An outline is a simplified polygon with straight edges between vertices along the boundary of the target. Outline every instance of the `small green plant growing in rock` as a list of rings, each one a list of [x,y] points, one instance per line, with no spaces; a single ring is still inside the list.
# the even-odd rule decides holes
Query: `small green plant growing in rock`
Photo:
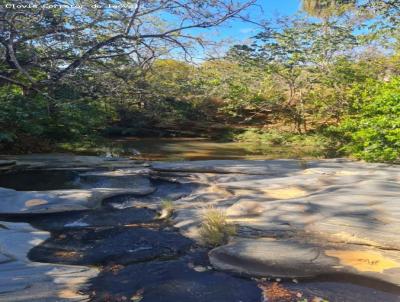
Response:
[[[173,201],[166,199],[162,201],[160,207],[161,205],[161,207],[160,219],[166,219],[172,216],[172,215],[174,211],[174,206]]]
[[[200,235],[203,242],[205,244],[208,246],[213,247],[219,246],[227,243],[230,236],[234,236],[236,233],[236,229],[234,225],[228,223],[226,215],[222,210],[211,207],[204,210],[203,219],[200,229]]]

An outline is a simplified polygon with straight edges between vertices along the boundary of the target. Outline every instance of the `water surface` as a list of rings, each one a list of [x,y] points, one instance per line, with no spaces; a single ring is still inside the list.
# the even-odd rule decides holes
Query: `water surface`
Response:
[[[136,158],[148,160],[166,160],[170,161],[179,160],[200,160],[223,159],[274,159],[291,158],[295,159],[304,158],[316,158],[315,148],[309,147],[273,146],[265,144],[242,142],[224,142],[201,138],[124,138],[122,139],[109,140],[100,145],[98,154],[107,154],[128,156],[132,156]]]

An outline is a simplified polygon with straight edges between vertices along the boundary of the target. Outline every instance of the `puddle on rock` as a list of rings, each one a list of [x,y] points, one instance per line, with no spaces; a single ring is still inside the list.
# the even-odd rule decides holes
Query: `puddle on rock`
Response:
[[[388,269],[400,268],[400,263],[397,262],[389,258],[384,256],[377,252],[369,251],[345,250],[328,250],[324,252],[328,256],[334,257],[339,259],[341,265],[351,266],[352,267],[359,271],[366,272],[376,272],[381,273]]]
[[[111,174],[103,176],[101,175],[93,175],[82,173],[78,171],[68,170],[27,170],[25,171],[14,171],[0,174],[0,187],[8,188],[20,191],[41,191],[56,190],[79,189],[106,188],[118,188],[141,187],[147,187],[151,184],[147,175],[133,175],[128,173],[125,175]]]
[[[71,189],[76,189],[80,188],[79,181],[79,174],[73,171],[59,170],[28,170],[24,171],[14,171],[0,174],[0,187],[8,188],[20,191],[37,191]]]
[[[156,211],[142,207],[134,207],[121,210],[112,210],[108,209],[90,210],[62,213],[34,215],[29,218],[29,223],[36,228],[48,231],[58,231],[66,229],[83,228],[87,227],[94,228],[100,228],[121,227],[127,225],[148,224],[154,222],[158,214]],[[13,220],[18,221],[15,217]]]

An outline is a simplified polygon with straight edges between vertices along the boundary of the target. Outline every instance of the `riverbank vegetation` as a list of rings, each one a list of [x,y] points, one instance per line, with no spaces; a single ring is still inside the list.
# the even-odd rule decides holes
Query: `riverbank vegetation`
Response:
[[[397,162],[400,156],[400,4],[394,0],[344,1],[303,1],[302,11],[293,16],[260,21],[257,33],[250,39],[219,52],[217,56],[194,59],[199,49],[213,43],[203,38],[202,31],[215,27],[233,18],[250,21],[245,12],[255,1],[143,1],[132,1],[133,6],[106,9],[106,0],[96,10],[88,6],[76,11],[59,7],[36,10],[18,9],[2,9],[0,13],[0,146],[3,152],[25,152],[50,151],[59,143],[74,145],[90,144],[97,136],[204,136],[293,147],[315,147],[319,156],[352,156],[370,161]]]

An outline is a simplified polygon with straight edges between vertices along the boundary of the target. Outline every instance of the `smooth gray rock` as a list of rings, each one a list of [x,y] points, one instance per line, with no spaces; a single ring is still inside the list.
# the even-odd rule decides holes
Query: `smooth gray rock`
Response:
[[[294,160],[270,160],[266,161],[260,160],[208,160],[204,161],[174,162],[156,162],[151,164],[152,169],[156,171],[167,172],[180,172],[203,173],[233,173],[255,175],[278,175],[292,172],[300,170],[301,168],[298,161]]]
[[[86,287],[89,279],[94,277],[99,273],[96,268],[47,264],[33,262],[26,258],[28,251],[33,247],[49,237],[48,233],[34,229],[29,225],[25,223],[6,223],[7,229],[0,229],[0,243],[1,251],[13,259],[6,262],[0,263],[0,301],[9,302],[74,301],[81,301],[87,298],[80,290]]]
[[[253,276],[296,277],[313,277],[322,274],[347,274],[372,278],[400,286],[400,167],[383,164],[371,164],[340,159],[309,161],[282,160],[270,161],[240,161],[242,160],[153,163],[151,174],[173,175],[174,181],[195,184],[197,188],[173,199],[174,214],[171,219],[184,235],[197,240],[199,227],[205,210],[211,206],[226,212],[228,221],[237,226],[238,234],[234,241],[211,252],[210,259],[217,269]],[[110,171],[91,171],[81,174],[82,181],[90,186],[97,183],[97,189],[79,190],[60,190],[48,192],[28,192],[0,191],[0,210],[8,209],[15,213],[43,213],[75,209],[91,209],[99,206],[102,200],[113,194],[122,194],[119,188],[128,186],[134,178],[143,194],[148,193],[149,180],[139,175],[149,175],[149,170],[124,161],[107,161],[97,158],[78,157],[65,164],[61,156],[19,159],[19,167],[33,168],[38,167],[56,169],[93,169],[97,167],[110,168]],[[138,191],[136,200],[128,206],[144,203],[150,207],[157,206],[161,201],[180,189],[169,185],[164,187],[160,181],[156,193],[143,198]],[[71,224],[75,228],[83,227],[80,220]],[[121,201],[112,199],[107,205],[113,205]],[[120,163],[124,169],[113,171]],[[0,255],[9,255],[0,249]]]
[[[288,278],[311,277],[319,274],[325,271],[327,265],[330,266],[337,264],[333,261],[329,263],[328,259],[319,260],[320,254],[320,250],[313,245],[286,240],[262,239],[240,239],[230,244],[212,250],[209,254],[210,260],[213,266],[219,269],[247,275],[262,277],[284,277]]]
[[[97,188],[85,190],[60,190],[37,192],[21,192],[10,189],[0,188],[0,214],[27,214],[50,213],[72,211],[83,210],[98,207],[104,199],[121,195],[146,195],[153,192],[155,188],[149,187],[132,189],[118,188]]]
[[[0,172],[5,171],[11,170],[16,164],[16,161],[12,160],[0,160]]]
[[[198,182],[209,184],[206,188],[199,190],[186,199],[179,202],[176,218],[177,224],[180,228],[194,227],[200,223],[204,208],[211,204],[225,211],[231,223],[263,231],[276,230],[285,230],[313,240],[330,241],[340,243],[350,243],[368,245],[379,248],[400,250],[400,166],[392,166],[384,164],[370,164],[345,160],[322,160],[305,164],[307,168],[282,175],[261,175],[229,174],[229,176],[212,174],[193,174]],[[205,164],[197,161],[196,166],[211,166],[214,162],[214,170],[219,170],[219,161],[210,161]]]
[[[0,160],[0,167],[11,166],[15,165],[16,163],[16,161],[14,160]]]
[[[11,257],[11,256],[3,254],[4,253],[0,253],[0,264],[1,264],[15,260]]]
[[[351,245],[344,246],[322,246],[316,243],[309,243],[293,240],[280,240],[261,238],[259,239],[239,239],[232,243],[212,250],[209,254],[212,265],[218,269],[244,275],[262,277],[305,278],[315,277],[325,274],[350,274],[373,278],[400,286],[400,257],[398,253],[391,251],[384,251]]]
[[[372,164],[340,159],[303,162],[291,161],[208,161],[173,163],[154,163],[153,168],[158,171],[184,172],[197,182],[208,185],[176,203],[174,220],[176,224],[186,236],[199,240],[199,228],[204,213],[210,205],[225,212],[229,222],[237,226],[238,234],[234,244],[218,248],[210,253],[211,262],[219,269],[256,276],[295,277],[314,277],[320,274],[332,274],[343,273],[372,278],[400,286],[400,166],[384,164]],[[276,238],[275,242],[264,239],[263,236]]]
[[[86,170],[84,169],[103,168],[126,168],[143,167],[143,165],[139,164],[132,160],[125,158],[114,158],[111,160],[105,157],[95,156],[85,156],[66,153],[53,153],[49,154],[39,154],[17,155],[1,155],[0,160],[12,161],[16,162],[15,169],[36,169],[40,168],[43,169],[79,169]]]

